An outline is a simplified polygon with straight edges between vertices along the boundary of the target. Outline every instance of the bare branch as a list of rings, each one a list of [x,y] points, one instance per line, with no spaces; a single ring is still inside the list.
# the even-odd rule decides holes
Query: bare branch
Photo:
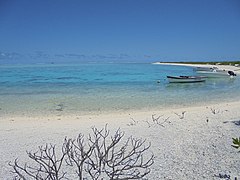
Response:
[[[63,160],[66,154],[63,151],[59,159],[57,157],[55,149],[55,145],[50,144],[46,144],[46,146],[39,146],[39,150],[38,151],[34,153],[30,152],[27,152],[28,157],[33,161],[33,165],[28,165],[26,162],[23,166],[19,164],[17,159],[16,158],[13,164],[9,163],[9,164],[13,169],[12,173],[16,174],[16,176],[20,179],[30,179],[28,178],[37,179],[44,179],[59,180],[64,178],[66,174],[65,172],[60,172],[62,165]]]
[[[106,124],[103,129],[98,130],[97,128],[93,127],[91,132],[86,140],[82,134],[79,134],[76,139],[65,138],[64,142],[62,146],[62,151],[60,157],[57,156],[56,148],[55,145],[47,144],[44,146],[39,146],[37,152],[27,152],[28,157],[34,162],[31,164],[20,165],[16,158],[13,164],[9,163],[9,165],[13,168],[12,172],[15,176],[14,179],[20,179],[25,180],[29,179],[44,180],[46,179],[51,180],[56,180],[67,179],[67,170],[63,171],[63,167],[67,167],[71,170],[74,170],[79,180],[88,179],[109,179],[113,180],[132,179],[139,179],[144,177],[150,173],[150,168],[154,161],[154,157],[152,153],[148,153],[151,144],[146,144],[146,140],[138,139],[134,138],[131,136],[124,141],[124,137],[125,133],[118,129],[111,135]],[[156,121],[159,125],[159,121]],[[167,121],[166,119],[163,123]]]
[[[132,121],[126,125],[130,126],[134,126],[138,124],[138,121],[134,120],[136,119],[131,118]]]
[[[185,115],[186,111],[184,111],[180,114],[174,112],[174,114],[176,114],[179,118],[180,119],[184,119],[185,117]]]
[[[68,164],[66,165],[73,166],[75,165],[76,169],[77,169],[76,172],[80,180],[84,179],[83,178],[83,174],[84,166],[85,161],[90,157],[93,151],[94,146],[89,146],[87,147],[84,141],[84,136],[81,134],[79,134],[76,140],[74,139],[67,139],[66,137],[63,146],[64,152],[66,152],[67,156],[66,161],[64,161]]]
[[[99,131],[97,129],[93,129],[94,138],[96,138],[94,152],[94,156],[89,157],[88,165],[86,170],[90,175],[96,179],[109,177],[108,178],[112,179],[138,179],[143,177],[147,175],[150,171],[150,167],[153,163],[154,155],[145,155],[147,151],[150,147],[150,144],[145,147],[145,140],[140,139],[136,139],[132,137],[128,138],[125,143],[121,143],[125,134],[118,129],[113,136],[108,136],[109,132],[106,127]],[[90,140],[93,140],[92,136]]]
[[[213,115],[214,113],[214,115],[219,113],[221,111],[213,108],[210,108],[210,109],[212,113]]]

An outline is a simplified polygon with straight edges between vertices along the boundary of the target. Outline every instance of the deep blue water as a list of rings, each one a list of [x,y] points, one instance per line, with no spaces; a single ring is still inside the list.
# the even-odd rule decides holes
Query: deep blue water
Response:
[[[144,64],[74,64],[70,65],[32,65],[4,66],[0,67],[1,78],[0,79],[0,114],[23,113],[52,113],[59,112],[63,113],[97,111],[117,111],[133,109],[157,109],[166,107],[187,106],[190,104],[207,104],[208,102],[233,101],[240,98],[240,81],[238,77],[233,79],[227,78],[209,79],[205,82],[201,83],[185,84],[169,84],[166,78],[167,75],[194,75],[195,73],[191,67]],[[60,108],[61,106],[61,110],[55,110]]]

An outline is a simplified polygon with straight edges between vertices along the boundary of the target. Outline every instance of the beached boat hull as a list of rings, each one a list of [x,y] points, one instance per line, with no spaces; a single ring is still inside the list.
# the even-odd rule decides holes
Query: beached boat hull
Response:
[[[169,83],[192,83],[203,82],[205,81],[205,77],[195,76],[167,76]]]

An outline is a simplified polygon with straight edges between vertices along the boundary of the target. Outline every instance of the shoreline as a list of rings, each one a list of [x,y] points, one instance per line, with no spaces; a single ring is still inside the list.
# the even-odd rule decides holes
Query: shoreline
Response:
[[[149,109],[135,110],[131,110],[119,112],[108,112],[96,113],[98,112],[86,114],[76,113],[63,114],[39,115],[35,115],[31,116],[31,115],[24,116],[20,115],[10,116],[1,117],[5,119],[1,119],[0,123],[4,123],[15,122],[15,121],[22,124],[30,122],[34,123],[34,121],[40,122],[41,120],[46,121],[56,120],[61,121],[75,121],[87,119],[97,119],[96,123],[101,122],[99,123],[106,121],[104,120],[109,120],[114,121],[114,118],[121,119],[126,122],[128,121],[123,118],[129,117],[133,115],[137,117],[147,117],[145,118],[150,117],[152,116],[150,115],[162,113],[161,114],[173,115],[175,111],[176,112],[184,112],[182,111],[191,112],[195,112],[200,113],[198,114],[204,113],[203,109],[212,109],[210,108],[218,109],[222,109],[226,108],[231,107],[236,110],[240,105],[240,100],[232,102],[212,103],[211,103],[204,105],[189,106],[172,108],[170,107],[162,109]],[[4,127],[0,127],[0,131],[4,131],[5,129]],[[130,119],[127,120],[131,120],[131,117]],[[240,116],[240,111],[239,114]]]
[[[126,136],[132,136],[145,139],[152,144],[151,149],[156,158],[151,172],[148,177],[151,179],[160,179],[164,177],[171,179],[175,179],[180,176],[184,179],[204,179],[203,176],[207,179],[213,179],[214,176],[220,174],[226,174],[232,177],[240,177],[239,169],[240,163],[236,157],[238,151],[231,146],[232,142],[231,137],[239,137],[239,126],[237,125],[240,118],[240,114],[239,109],[240,105],[240,101],[236,102],[225,102],[194,107],[191,106],[173,109],[168,109],[151,111],[151,110],[117,114],[91,115],[86,115],[82,116],[73,114],[65,116],[49,116],[45,119],[44,116],[32,117],[9,117],[1,120],[0,135],[1,148],[0,159],[0,178],[5,179],[10,179],[8,162],[13,160],[18,157],[20,162],[25,162],[29,160],[26,155],[26,150],[31,151],[35,151],[39,145],[43,145],[46,143],[53,143],[60,146],[63,141],[64,137],[76,137],[78,133],[88,134],[93,126],[103,128],[107,123],[111,133],[120,128],[125,132]],[[152,116],[156,117],[161,116],[159,120],[164,125],[162,126],[153,123]],[[168,117],[170,121],[164,122]]]
[[[43,118],[48,119],[49,117],[53,118],[66,117],[71,117],[76,116],[80,117],[95,116],[117,116],[127,114],[142,114],[150,112],[156,112],[169,111],[173,109],[181,109],[196,108],[200,108],[206,106],[224,105],[227,104],[238,104],[238,102],[240,107],[240,99],[224,99],[224,102],[219,102],[223,100],[218,99],[220,100],[214,101],[210,100],[206,102],[199,102],[188,105],[184,104],[177,104],[165,106],[154,107],[145,107],[138,109],[125,109],[105,110],[98,110],[100,111],[94,110],[88,110],[80,111],[82,110],[76,111],[78,110],[72,111],[65,110],[61,111],[46,111],[48,112],[38,111],[29,113],[29,111],[27,112],[23,112],[13,113],[9,112],[7,113],[2,111],[0,117],[1,118],[11,119],[18,118]],[[2,120],[0,118],[0,124]]]
[[[179,63],[172,63],[168,62],[170,63],[159,62],[155,62],[151,64],[160,65],[168,65],[179,66],[194,67],[217,67],[219,69],[223,69],[227,71],[228,70],[233,71],[237,74],[240,74],[240,67],[236,67],[231,65],[222,65],[218,64],[220,65],[216,64],[218,65],[204,64],[195,64]]]

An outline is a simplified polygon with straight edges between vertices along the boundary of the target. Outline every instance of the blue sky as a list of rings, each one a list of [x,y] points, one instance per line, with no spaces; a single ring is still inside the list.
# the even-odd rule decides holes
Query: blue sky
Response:
[[[119,0],[8,0],[0,0],[0,63],[39,63],[54,62],[58,63],[69,62],[140,62],[165,61],[181,61],[240,60],[240,0]]]

